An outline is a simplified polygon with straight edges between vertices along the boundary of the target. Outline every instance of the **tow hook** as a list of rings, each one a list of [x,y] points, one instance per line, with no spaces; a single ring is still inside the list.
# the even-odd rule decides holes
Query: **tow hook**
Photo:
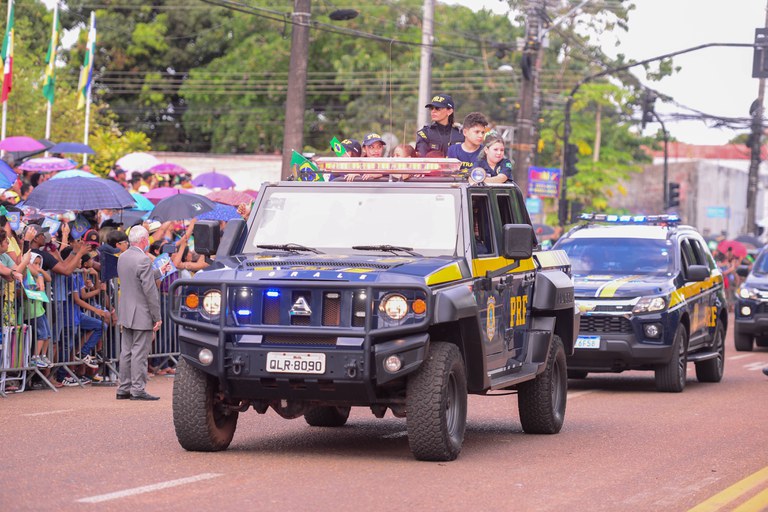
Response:
[[[241,357],[239,355],[233,360],[232,365],[232,371],[235,376],[239,376],[241,373],[243,365],[244,367],[244,362]]]
[[[359,361],[354,359],[349,361],[345,365],[346,373],[347,377],[352,379],[357,377],[359,370],[360,372],[359,365]]]

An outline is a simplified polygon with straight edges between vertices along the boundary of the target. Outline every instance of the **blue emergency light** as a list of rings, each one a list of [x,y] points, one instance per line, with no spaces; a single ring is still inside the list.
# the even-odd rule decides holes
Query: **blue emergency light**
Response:
[[[671,225],[678,224],[681,220],[678,214],[648,215],[623,215],[609,214],[587,213],[580,214],[580,220],[591,222],[596,222],[616,224],[649,225]]]

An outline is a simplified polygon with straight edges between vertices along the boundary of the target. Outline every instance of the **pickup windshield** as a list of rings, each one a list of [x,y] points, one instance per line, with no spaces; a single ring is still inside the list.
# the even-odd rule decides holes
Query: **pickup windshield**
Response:
[[[352,246],[391,246],[406,247],[423,256],[453,255],[456,251],[460,200],[458,192],[434,189],[389,190],[382,188],[362,188],[334,189],[319,187],[266,187],[245,250],[251,253],[263,251],[257,246],[288,244],[298,244],[316,249],[324,253],[360,255],[360,251],[353,251]]]
[[[574,276],[632,274],[657,275],[665,275],[671,272],[674,257],[670,243],[666,240],[630,238],[572,238],[559,240],[555,248],[563,250],[567,253],[572,266],[572,272]]]

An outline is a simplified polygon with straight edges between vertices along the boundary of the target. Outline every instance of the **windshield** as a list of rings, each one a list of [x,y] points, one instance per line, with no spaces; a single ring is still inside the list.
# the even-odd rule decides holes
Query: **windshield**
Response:
[[[623,238],[573,238],[560,240],[555,248],[564,250],[568,254],[574,276],[581,276],[601,274],[613,275],[620,274],[649,274],[666,275],[671,272],[673,261],[672,243],[666,240]]]
[[[454,255],[457,242],[459,195],[442,190],[426,189],[390,190],[379,188],[328,189],[319,186],[315,188],[307,187],[267,188],[249,236],[246,252],[260,252],[259,245],[298,244],[328,253],[369,254],[383,251],[351,250],[352,246],[387,245],[405,247],[425,256]]]
[[[752,272],[755,274],[764,274],[768,273],[768,253],[764,252],[758,257],[756,262],[754,263]]]

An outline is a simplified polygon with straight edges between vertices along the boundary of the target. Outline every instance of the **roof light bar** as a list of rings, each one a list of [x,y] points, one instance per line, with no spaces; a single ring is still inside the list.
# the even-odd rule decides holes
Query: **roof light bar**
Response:
[[[458,159],[450,158],[369,158],[361,157],[357,158],[341,157],[321,157],[314,160],[320,172],[344,174],[350,173],[359,174],[365,173],[386,175],[391,174],[413,174],[450,175],[459,174],[461,163]]]
[[[680,216],[676,214],[650,215],[621,215],[609,214],[581,213],[580,220],[586,221],[619,224],[654,225],[674,225],[681,222]]]

